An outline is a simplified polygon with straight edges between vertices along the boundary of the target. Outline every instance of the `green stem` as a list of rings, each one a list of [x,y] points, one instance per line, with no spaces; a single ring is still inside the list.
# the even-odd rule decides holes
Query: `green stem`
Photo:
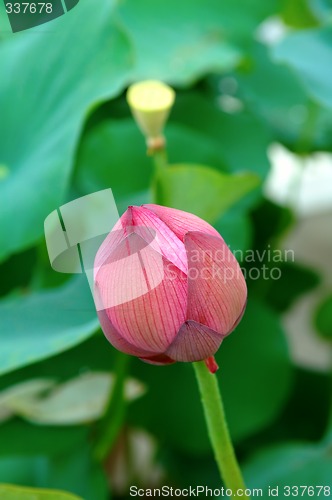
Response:
[[[156,172],[158,172],[162,171],[167,167],[168,163],[166,148],[162,148],[164,149],[160,149],[152,151],[151,153],[153,160],[154,165]]]
[[[95,457],[98,461],[102,461],[106,458],[114,443],[121,429],[124,420],[126,407],[125,398],[125,383],[127,372],[127,368],[129,363],[130,357],[118,351],[115,367],[115,380],[110,393],[104,416],[100,423],[99,434],[95,447]]]
[[[154,202],[162,205],[166,202],[164,200],[165,198],[165,194],[163,191],[163,178],[166,172],[168,164],[168,161],[166,149],[164,148],[151,152],[154,168],[154,176],[152,184],[152,189]]]
[[[238,490],[244,491],[246,487],[236,458],[225,417],[225,413],[216,375],[210,373],[204,362],[193,363],[199,388],[209,435],[214,452],[215,457],[221,476],[226,487],[232,490],[233,494],[234,498]]]

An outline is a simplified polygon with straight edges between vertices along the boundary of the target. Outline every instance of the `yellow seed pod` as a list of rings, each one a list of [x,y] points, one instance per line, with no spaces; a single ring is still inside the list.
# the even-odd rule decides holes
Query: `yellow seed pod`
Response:
[[[173,89],[167,85],[159,81],[153,80],[147,80],[131,85],[128,90],[127,95],[127,101],[130,107],[134,117],[139,127],[145,136],[149,150],[154,150],[163,148],[165,144],[165,140],[163,134],[163,129],[175,99],[175,93]]]

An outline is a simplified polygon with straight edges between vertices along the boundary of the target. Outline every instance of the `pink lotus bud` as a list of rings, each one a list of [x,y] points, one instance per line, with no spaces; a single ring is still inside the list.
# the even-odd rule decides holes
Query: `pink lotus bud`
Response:
[[[118,349],[153,364],[169,364],[176,361],[189,362],[205,360],[210,370],[215,371],[217,366],[213,358],[222,341],[235,327],[242,317],[246,303],[247,291],[244,277],[235,258],[217,231],[203,220],[187,212],[151,204],[138,207],[129,207],[99,248],[95,261],[95,300],[102,328],[109,341]]]

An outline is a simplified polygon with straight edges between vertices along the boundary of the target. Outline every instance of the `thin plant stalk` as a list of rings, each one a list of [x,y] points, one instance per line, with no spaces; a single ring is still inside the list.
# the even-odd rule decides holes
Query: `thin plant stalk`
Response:
[[[209,437],[211,442],[217,464],[223,481],[226,487],[232,491],[233,497],[237,496],[236,491],[242,490],[243,497],[246,488],[239,465],[236,458],[225,416],[223,404],[216,375],[211,373],[208,369],[204,361],[193,363],[198,384],[208,430]]]

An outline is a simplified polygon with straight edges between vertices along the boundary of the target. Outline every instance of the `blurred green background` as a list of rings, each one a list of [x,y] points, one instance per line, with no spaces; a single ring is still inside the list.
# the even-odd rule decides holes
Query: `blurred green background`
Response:
[[[12,35],[2,3],[0,7],[0,398],[0,483],[65,490],[88,500],[129,498],[129,486],[156,487],[165,484],[179,488],[200,485],[218,488],[221,484],[210,448],[192,366],[180,363],[167,367],[153,367],[131,358],[127,371],[125,404],[113,405],[108,418],[116,437],[105,461],[95,459],[95,445],[105,425],[104,411],[120,358],[101,333],[86,278],[56,273],[49,264],[43,233],[44,218],[59,206],[86,194],[111,187],[120,213],[130,204],[157,202],[192,212],[213,223],[237,255],[242,255],[249,292],[248,307],[242,322],[217,353],[218,374],[230,429],[248,486],[265,490],[279,485],[279,497],[284,497],[284,485],[332,486],[332,419],[331,415],[332,323],[332,4],[330,0],[122,0],[82,0],[71,12],[45,25]],[[178,95],[166,129],[170,170],[160,181],[164,199],[155,198],[153,164],[124,98],[129,83],[148,78],[158,78],[173,86]],[[23,498],[4,488],[0,492],[2,499]],[[269,258],[276,249],[284,255],[280,262]],[[268,278],[252,270],[266,265]],[[255,251],[254,261],[245,257]]]

